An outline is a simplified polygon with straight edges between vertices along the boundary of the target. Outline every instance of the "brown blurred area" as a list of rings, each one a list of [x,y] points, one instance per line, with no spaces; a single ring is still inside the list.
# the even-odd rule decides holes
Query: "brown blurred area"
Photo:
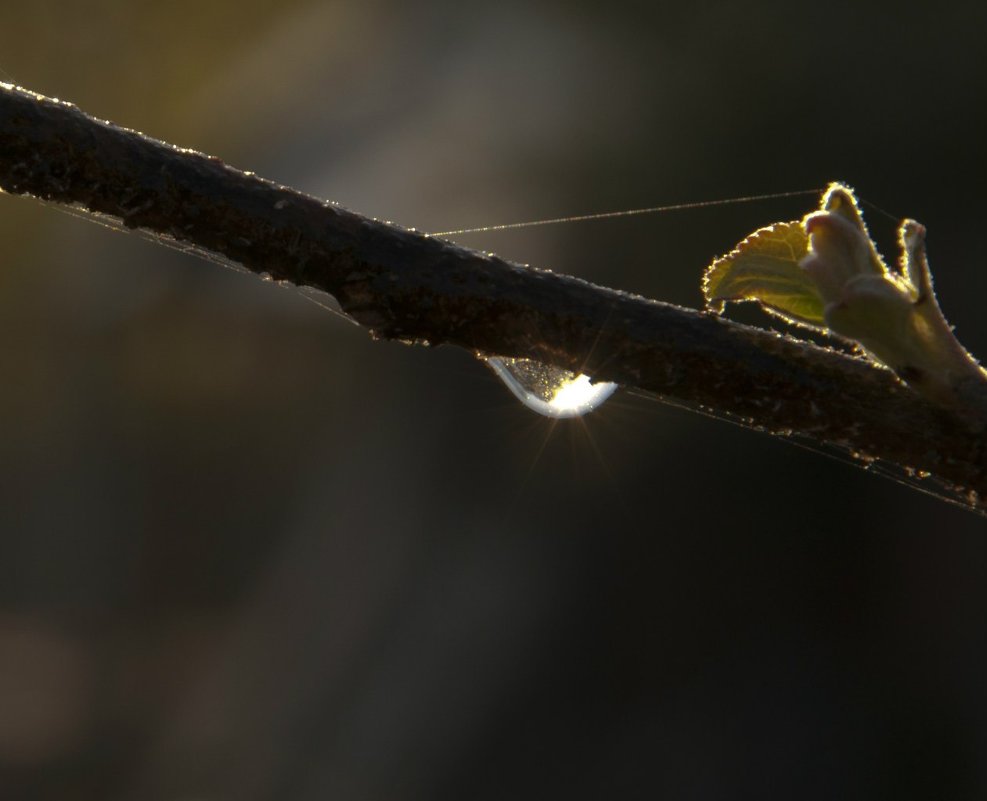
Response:
[[[909,488],[790,444],[623,392],[586,419],[551,423],[522,408],[469,353],[380,343],[291,291],[78,219],[28,199],[0,196],[0,799],[190,801],[619,798],[982,798],[987,791],[987,692],[987,525],[983,519]],[[876,206],[926,223],[940,303],[972,352],[987,355],[982,254],[987,12],[982,4],[946,2],[908,13],[898,4],[571,3],[225,2],[34,2],[5,6],[0,31],[0,76],[114,121],[374,216],[429,231],[814,187],[844,179]],[[701,268],[759,225],[800,216],[816,202],[808,197],[613,221],[464,236],[464,244],[663,300],[698,307]],[[892,259],[893,222],[865,206],[873,230]]]

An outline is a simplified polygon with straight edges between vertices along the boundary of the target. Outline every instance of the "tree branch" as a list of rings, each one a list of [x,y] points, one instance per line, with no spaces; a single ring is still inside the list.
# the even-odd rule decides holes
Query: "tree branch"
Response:
[[[934,475],[983,512],[987,505],[987,458],[983,444],[983,423],[936,408],[884,370],[864,360],[711,315],[595,286],[579,279],[521,266],[362,216],[229,167],[217,158],[181,149],[87,116],[73,105],[0,84],[0,188],[118,217],[123,223],[221,254],[253,271],[331,293],[344,311],[377,337],[430,344],[451,344],[487,354],[531,358],[725,413],[761,429],[779,434],[794,432]]]

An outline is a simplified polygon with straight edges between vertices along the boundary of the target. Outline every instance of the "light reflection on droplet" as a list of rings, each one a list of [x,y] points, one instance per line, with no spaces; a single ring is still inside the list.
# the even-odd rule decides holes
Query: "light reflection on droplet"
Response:
[[[610,397],[617,388],[616,384],[608,382],[593,383],[590,377],[529,359],[493,357],[485,357],[485,361],[517,398],[529,408],[542,415],[554,418],[578,417],[594,410]]]

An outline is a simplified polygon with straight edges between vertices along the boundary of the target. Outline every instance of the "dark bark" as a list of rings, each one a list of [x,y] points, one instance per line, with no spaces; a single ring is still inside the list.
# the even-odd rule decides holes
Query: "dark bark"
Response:
[[[181,149],[89,117],[72,105],[4,86],[0,90],[0,188],[111,215],[123,223],[212,251],[259,273],[324,290],[335,297],[344,311],[377,337],[433,344],[452,344],[488,354],[533,358],[714,410],[776,434],[794,432],[933,475],[965,494],[969,503],[982,511],[987,492],[987,467],[980,422],[936,408],[882,369],[865,360],[713,316],[596,286],[578,279],[522,266],[362,216],[232,168],[216,158]]]

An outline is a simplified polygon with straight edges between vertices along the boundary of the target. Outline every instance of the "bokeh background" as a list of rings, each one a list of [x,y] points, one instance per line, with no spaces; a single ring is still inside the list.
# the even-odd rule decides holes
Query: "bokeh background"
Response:
[[[527,411],[467,352],[379,343],[294,292],[72,217],[30,200],[0,196],[0,798],[193,801],[617,798],[981,799],[987,791],[987,521],[913,489],[792,444],[623,392],[586,419],[551,423]],[[3,6],[0,64],[6,79],[76,103],[87,111],[377,217],[432,231],[590,212],[811,188],[842,178],[879,208],[925,222],[940,301],[964,344],[987,355],[983,231],[987,5],[946,1],[920,7],[888,3],[401,2],[36,0]],[[621,220],[461,237],[465,245],[695,308],[702,267],[759,225],[800,216],[816,202],[805,197]],[[891,250],[893,223],[868,207],[873,230]]]

